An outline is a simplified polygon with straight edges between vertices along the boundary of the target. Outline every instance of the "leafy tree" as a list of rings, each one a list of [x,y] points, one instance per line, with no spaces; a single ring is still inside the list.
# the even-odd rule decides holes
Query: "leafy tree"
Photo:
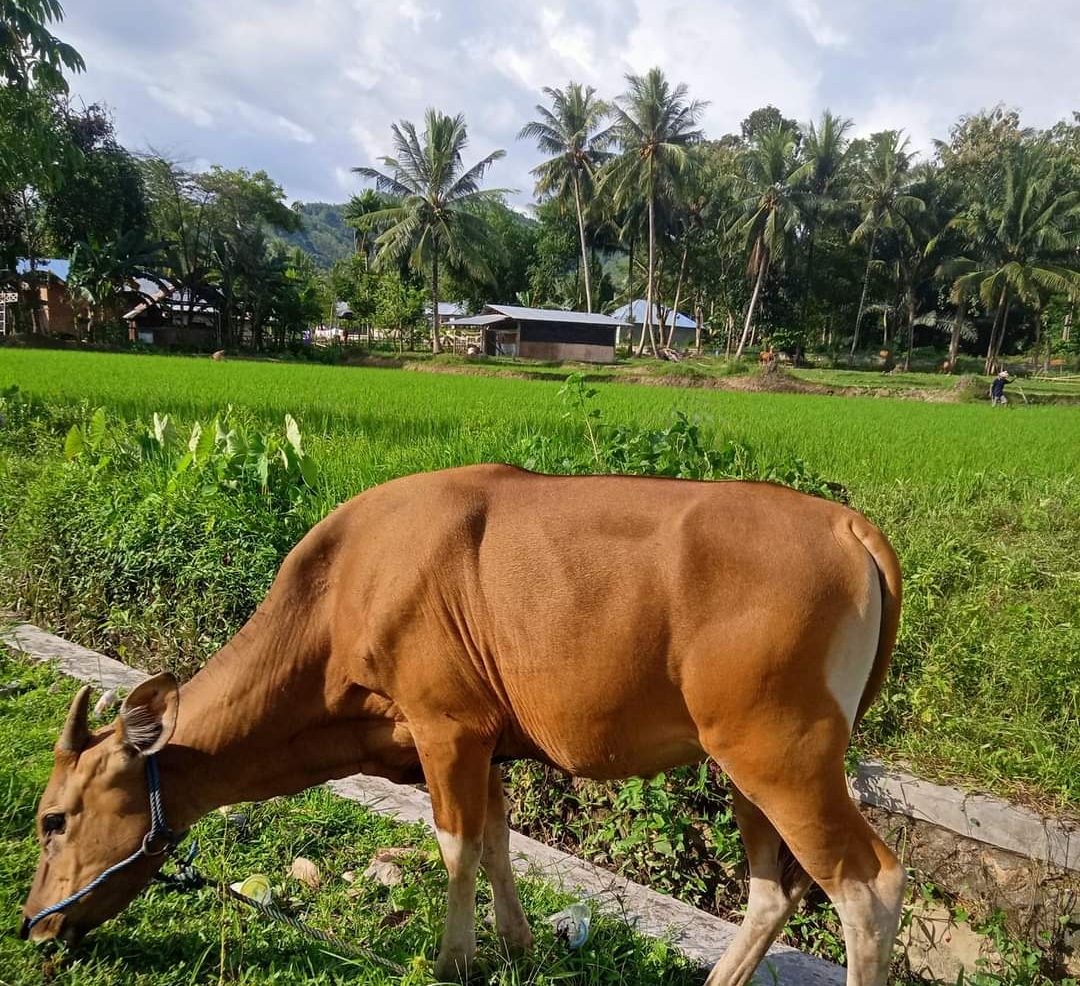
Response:
[[[66,91],[67,85],[62,73],[64,68],[74,72],[81,72],[85,67],[83,59],[73,47],[60,40],[49,31],[48,26],[63,19],[63,6],[56,0],[0,0],[0,80],[8,84],[25,88],[33,84],[52,90]]]
[[[423,325],[425,316],[424,307],[424,289],[413,282],[411,277],[404,277],[397,271],[387,271],[377,278],[374,290],[373,325],[384,333],[396,334],[402,350],[412,347],[412,338],[417,328]]]
[[[364,166],[352,170],[375,183],[378,191],[395,197],[399,204],[365,215],[363,223],[373,228],[383,223],[387,228],[377,237],[377,266],[398,265],[407,258],[413,268],[430,272],[433,352],[440,353],[439,266],[443,258],[452,267],[479,277],[491,276],[483,251],[490,238],[490,230],[485,218],[469,206],[501,195],[504,190],[482,190],[479,185],[491,163],[505,156],[505,151],[495,150],[470,168],[463,168],[462,153],[467,144],[467,128],[462,114],[452,117],[430,108],[425,115],[425,130],[419,136],[413,123],[404,120],[392,127],[396,157],[382,157],[388,173]]]
[[[911,167],[912,160],[908,150],[908,141],[899,131],[889,130],[873,134],[866,143],[859,146],[860,161],[853,180],[852,192],[863,218],[852,234],[852,243],[868,242],[867,259],[860,301],[852,339],[851,359],[857,350],[862,319],[865,310],[871,270],[874,260],[876,244],[881,231],[894,228],[900,220],[902,213],[922,208],[923,204],[917,197],[907,193],[912,180]]]
[[[758,134],[745,156],[745,175],[743,179],[745,220],[740,223],[749,255],[748,272],[754,280],[754,288],[747,308],[745,321],[735,356],[741,358],[748,343],[757,307],[771,267],[783,261],[800,220],[797,186],[802,174],[802,167],[796,155],[797,146],[795,132],[781,125]]]
[[[540,119],[529,123],[518,134],[518,139],[534,139],[542,151],[551,157],[532,171],[537,178],[536,193],[541,199],[550,195],[562,202],[572,196],[578,228],[587,312],[592,312],[593,307],[589,255],[587,241],[584,200],[590,198],[598,168],[610,156],[606,149],[611,140],[611,131],[601,126],[610,113],[608,105],[598,98],[593,87],[570,82],[565,89],[547,87],[543,91],[551,99],[551,107],[535,106]]]
[[[83,300],[88,308],[88,333],[93,340],[95,326],[115,313],[115,303],[121,292],[136,278],[160,281],[159,268],[161,257],[161,244],[149,241],[141,230],[133,229],[107,240],[92,234],[88,240],[78,242],[72,250],[68,286],[70,290]]]
[[[984,309],[995,313],[986,354],[984,372],[992,373],[998,363],[1007,333],[1010,301],[1015,300],[1041,310],[1049,293],[1063,295],[1075,302],[1080,299],[1080,272],[1075,267],[1080,246],[1080,189],[1061,190],[1058,184],[1055,163],[1044,143],[1020,146],[1005,162],[1002,198],[998,201],[973,201],[951,223],[965,237],[968,252],[945,266],[953,276],[952,297],[959,304],[971,295],[977,297]]]
[[[689,147],[701,140],[703,133],[696,125],[707,104],[689,99],[686,84],[671,85],[660,68],[653,68],[643,76],[627,75],[628,90],[617,99],[613,109],[615,120],[614,132],[623,152],[611,162],[609,177],[615,184],[615,201],[621,203],[640,197],[646,204],[648,228],[648,256],[645,324],[642,332],[648,331],[654,355],[658,350],[652,322],[657,294],[656,274],[657,206],[661,197],[675,197],[681,176],[687,164]]]
[[[77,113],[65,108],[62,114],[65,139],[73,150],[61,164],[58,180],[49,184],[42,192],[43,221],[56,251],[62,255],[70,254],[76,244],[94,240],[100,243],[117,242],[129,233],[145,239],[149,232],[149,215],[142,175],[134,157],[116,141],[113,120],[103,107],[94,104]]]
[[[797,142],[799,138],[798,126],[795,120],[783,117],[779,109],[770,104],[752,111],[741,123],[740,128],[742,139],[746,144],[752,144],[756,142],[765,134],[780,129],[789,130],[795,137]]]
[[[445,296],[466,302],[474,311],[490,301],[514,303],[519,293],[528,290],[531,266],[536,258],[540,224],[516,211],[499,198],[491,198],[471,206],[487,224],[489,232],[489,245],[486,276],[477,279],[466,270],[450,271],[446,281]]]
[[[63,19],[63,9],[57,0],[0,0],[0,201],[0,269],[13,269],[18,255],[30,256],[31,264],[40,256],[45,228],[40,216],[39,195],[59,184],[62,168],[74,153],[62,123],[63,96],[68,89],[61,70],[81,71],[84,66],[80,54],[52,34],[48,26]]]
[[[519,300],[532,306],[540,307],[546,304],[554,304],[560,307],[571,307],[577,294],[574,279],[578,251],[573,220],[555,201],[547,201],[537,208],[539,224],[532,261],[529,265],[527,291]]]

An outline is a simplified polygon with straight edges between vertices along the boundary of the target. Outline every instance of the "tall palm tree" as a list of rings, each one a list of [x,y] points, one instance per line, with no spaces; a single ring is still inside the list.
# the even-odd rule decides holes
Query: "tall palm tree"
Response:
[[[1006,161],[1002,197],[999,202],[976,201],[951,222],[968,241],[970,256],[962,256],[944,267],[954,278],[951,297],[959,305],[975,294],[986,311],[996,311],[986,355],[984,372],[994,372],[1005,340],[1010,303],[1015,300],[1040,309],[1046,293],[1064,294],[1075,302],[1080,300],[1080,270],[1076,269],[1077,251],[1080,247],[1080,189],[1063,190],[1055,172],[1055,164],[1042,144],[1020,146]]]
[[[431,288],[432,352],[440,353],[439,267],[442,260],[479,278],[491,276],[482,252],[491,235],[488,223],[474,207],[483,201],[504,194],[504,189],[480,189],[480,181],[493,162],[505,156],[505,150],[496,150],[466,169],[462,162],[462,153],[467,145],[467,128],[462,114],[451,117],[433,108],[426,110],[424,132],[419,136],[413,123],[404,120],[391,127],[396,156],[380,158],[388,170],[384,173],[369,167],[354,167],[354,172],[374,182],[378,191],[396,198],[397,204],[366,214],[361,221],[366,228],[386,227],[376,240],[378,266],[396,266],[407,258],[413,269],[429,271]]]
[[[912,179],[911,169],[912,157],[907,150],[909,142],[899,131],[889,130],[873,134],[869,139],[865,157],[854,178],[853,195],[862,215],[862,220],[852,234],[852,242],[857,243],[868,239],[867,261],[850,354],[852,360],[857,349],[862,319],[865,310],[870,276],[877,240],[882,230],[895,228],[902,214],[923,208],[922,200],[908,192]]]
[[[587,244],[584,198],[591,191],[598,167],[610,156],[605,150],[611,139],[611,128],[602,128],[600,124],[611,114],[608,105],[597,97],[595,88],[570,81],[565,90],[546,86],[543,91],[551,100],[550,108],[540,105],[535,106],[539,119],[528,123],[518,134],[518,139],[535,139],[540,150],[551,157],[530,172],[537,178],[536,191],[538,197],[553,196],[563,201],[572,195],[578,226],[587,312],[592,312],[591,275]]]
[[[645,326],[655,355],[658,347],[652,324],[656,295],[656,215],[658,199],[673,192],[687,163],[687,148],[702,139],[703,133],[696,125],[707,103],[688,99],[686,84],[671,86],[660,68],[652,68],[644,76],[627,75],[628,90],[617,99],[612,111],[615,118],[614,131],[623,152],[611,162],[609,178],[614,184],[616,200],[625,200],[640,196],[646,203],[648,222],[648,252]]]
[[[389,203],[374,189],[366,189],[358,195],[354,195],[346,205],[343,212],[344,223],[354,229],[354,251],[363,255],[368,266],[372,263],[375,249],[375,241],[380,230],[373,230],[365,221],[365,217],[372,213],[386,209]]]
[[[806,228],[807,248],[806,275],[802,307],[802,318],[804,322],[808,301],[812,298],[816,232],[819,226],[837,208],[848,173],[850,142],[846,135],[853,125],[853,120],[836,116],[826,108],[817,124],[812,121],[806,126],[801,148],[805,166],[802,175],[805,187],[801,190],[800,211]]]
[[[746,171],[740,183],[743,189],[743,218],[738,221],[749,253],[748,272],[754,280],[754,288],[747,309],[743,329],[735,355],[736,359],[741,358],[746,347],[761,293],[771,267],[782,261],[800,220],[797,189],[803,170],[797,156],[797,139],[793,131],[781,125],[758,134],[744,158]]]

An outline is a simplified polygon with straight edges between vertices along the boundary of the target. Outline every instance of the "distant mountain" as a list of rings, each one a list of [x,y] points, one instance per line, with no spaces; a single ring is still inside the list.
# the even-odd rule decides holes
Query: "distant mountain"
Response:
[[[284,241],[307,251],[321,268],[329,268],[338,260],[350,255],[354,248],[354,230],[344,223],[345,204],[313,202],[300,204],[297,209],[303,220],[303,228],[297,232],[279,234]]]

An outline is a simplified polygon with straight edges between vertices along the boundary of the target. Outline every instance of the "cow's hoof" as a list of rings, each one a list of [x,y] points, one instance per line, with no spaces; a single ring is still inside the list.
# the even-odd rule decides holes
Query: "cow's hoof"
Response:
[[[520,925],[506,930],[499,929],[499,936],[507,953],[513,956],[530,951],[534,945],[534,936],[527,922],[523,921]]]
[[[436,979],[440,982],[454,983],[459,982],[466,982],[475,964],[474,954],[461,950],[443,950],[439,955],[435,963],[434,972]]]

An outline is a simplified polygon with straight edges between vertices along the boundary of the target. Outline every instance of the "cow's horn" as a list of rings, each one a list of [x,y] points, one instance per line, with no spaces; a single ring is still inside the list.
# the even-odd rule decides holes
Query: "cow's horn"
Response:
[[[81,688],[72,701],[64,726],[56,745],[57,751],[73,754],[78,754],[88,745],[90,737],[88,725],[88,711],[91,689],[91,685],[86,685]]]

